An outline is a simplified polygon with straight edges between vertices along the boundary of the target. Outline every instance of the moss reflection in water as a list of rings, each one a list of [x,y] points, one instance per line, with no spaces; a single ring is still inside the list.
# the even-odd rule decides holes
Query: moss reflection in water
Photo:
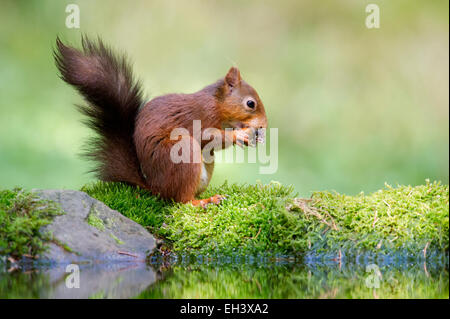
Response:
[[[179,260],[173,264],[152,263],[148,266],[159,272],[157,281],[149,286],[144,285],[128,297],[147,299],[165,298],[169,299],[182,298],[261,298],[268,299],[275,298],[310,299],[323,298],[378,298],[382,299],[401,298],[424,298],[428,299],[449,298],[449,288],[448,255],[443,259],[425,263],[422,259],[409,260],[405,262],[384,264],[378,263],[381,275],[378,288],[368,287],[366,282],[374,272],[368,272],[366,267],[372,263],[354,263],[340,264],[334,261],[314,262],[297,262],[283,261],[279,262],[233,261],[222,263],[211,263],[203,261],[185,262]],[[0,298],[58,298],[57,287],[64,284],[64,277],[52,276],[48,269],[28,271],[14,271],[10,273],[4,267],[0,272]],[[88,291],[91,298],[112,298],[113,294],[108,294],[97,289],[103,276],[89,277],[99,281],[92,285],[92,291]],[[135,274],[127,279],[143,275],[137,267]]]
[[[36,271],[16,271],[9,273],[5,272],[0,269],[0,298],[9,299],[29,299],[42,298],[42,294],[45,290],[47,292],[52,289],[49,280],[49,276],[44,273]]]
[[[449,298],[449,285],[448,268],[428,266],[424,268],[423,264],[418,264],[395,267],[388,266],[380,267],[381,277],[379,288],[367,288],[366,279],[372,272],[366,272],[366,266],[348,265],[339,267],[339,264],[317,266],[311,267],[307,265],[277,265],[273,264],[259,265],[247,265],[237,264],[218,267],[207,265],[178,265],[163,271],[165,278],[141,294],[138,298],[381,298]]]

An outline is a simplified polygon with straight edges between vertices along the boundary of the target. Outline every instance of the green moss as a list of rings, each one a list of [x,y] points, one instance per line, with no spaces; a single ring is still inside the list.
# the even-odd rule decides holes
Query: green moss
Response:
[[[95,293],[94,293],[87,298],[89,299],[106,299],[107,295],[104,290],[101,290],[99,291]]]
[[[401,186],[394,188],[386,184],[385,188],[367,196],[363,192],[356,196],[349,196],[328,192],[315,192],[312,197],[312,206],[316,208],[318,212],[324,212],[332,218],[339,230],[327,232],[327,240],[319,240],[320,232],[313,232],[309,238],[315,249],[326,249],[339,247],[343,249],[351,249],[355,247],[366,250],[388,251],[406,249],[413,252],[421,251],[426,248],[429,252],[435,250],[449,251],[449,187],[435,182],[431,184],[428,180],[425,185],[413,187],[409,186]]]
[[[24,255],[34,256],[44,251],[46,242],[52,239],[51,234],[40,231],[41,227],[49,224],[55,216],[62,214],[60,208],[53,202],[38,199],[36,195],[19,189],[12,190],[0,190],[0,255],[9,255],[18,258]]]
[[[91,196],[101,201],[111,208],[120,212],[125,216],[133,220],[142,225],[155,234],[161,234],[160,230],[166,216],[169,215],[172,205],[160,200],[156,196],[151,196],[144,190],[136,188],[120,183],[113,183],[97,182],[84,186],[81,190],[86,192]]]
[[[101,231],[103,231],[105,230],[105,226],[102,219],[99,218],[95,210],[91,210],[86,220],[88,224],[96,228]]]
[[[68,252],[73,253],[80,256],[81,254],[78,252],[74,250],[69,246],[61,241],[55,238],[52,238],[51,241],[55,244],[63,249]]]
[[[343,299],[347,298],[356,299],[403,299],[418,298],[435,299],[439,298],[448,299],[449,295],[449,283],[448,272],[443,269],[429,269],[426,273],[421,264],[410,265],[406,268],[391,266],[380,266],[381,276],[378,290],[367,288],[366,281],[370,274],[364,266],[348,265],[341,268],[338,264],[326,265],[301,265],[294,263],[283,264],[275,266],[271,263],[254,265],[242,263],[232,263],[216,266],[203,264],[177,265],[161,271],[164,279],[149,287],[137,297],[147,299],[187,299],[212,298],[273,299],[283,298],[303,299],[318,298]]]
[[[124,244],[124,242],[118,238],[118,237],[111,233],[109,234],[111,238],[115,240],[117,244],[122,245]]]
[[[347,252],[371,251],[388,252],[404,250],[417,254],[427,246],[427,250],[448,251],[449,244],[449,193],[448,186],[428,182],[424,185],[414,187],[408,186],[400,186],[393,188],[387,184],[384,189],[369,195],[348,196],[330,192],[315,192],[309,200],[296,199],[292,187],[287,187],[275,182],[265,185],[230,185],[226,183],[219,187],[208,189],[201,197],[208,197],[215,194],[226,194],[228,199],[218,206],[211,205],[206,210],[188,205],[163,201],[141,189],[118,183],[109,183],[99,182],[85,186],[82,190],[135,221],[145,226],[153,233],[168,240],[174,251],[237,253],[264,252],[289,254],[308,251],[322,253],[342,251]]]

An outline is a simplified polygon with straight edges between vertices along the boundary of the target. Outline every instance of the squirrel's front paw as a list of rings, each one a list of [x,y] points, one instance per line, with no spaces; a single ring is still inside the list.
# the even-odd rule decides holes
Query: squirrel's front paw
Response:
[[[234,136],[233,134],[234,143],[241,147],[250,145],[249,144],[249,135],[246,131],[242,130],[236,130],[234,131],[233,132]]]

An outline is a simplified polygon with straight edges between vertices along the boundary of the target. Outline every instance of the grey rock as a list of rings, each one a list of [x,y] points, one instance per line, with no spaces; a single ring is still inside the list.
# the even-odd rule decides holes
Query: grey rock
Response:
[[[132,298],[136,296],[147,288],[157,280],[157,274],[150,266],[143,262],[112,262],[106,263],[86,265],[80,264],[76,274],[73,270],[67,270],[65,266],[59,266],[53,267],[41,274],[47,277],[51,289],[41,289],[40,298],[71,299],[100,298]],[[78,285],[74,285],[75,281],[74,276],[79,277],[76,279]]]
[[[52,223],[44,227],[41,231],[50,231],[55,239],[50,245],[46,253],[41,256],[40,260],[59,264],[64,263],[93,263],[127,261],[139,262],[145,259],[157,245],[155,239],[145,228],[111,209],[101,202],[80,191],[66,190],[33,190],[40,198],[51,200],[60,204],[65,214],[56,217]]]

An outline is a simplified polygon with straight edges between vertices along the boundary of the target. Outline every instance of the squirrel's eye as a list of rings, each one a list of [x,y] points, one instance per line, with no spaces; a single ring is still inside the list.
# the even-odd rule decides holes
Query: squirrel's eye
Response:
[[[247,107],[253,111],[256,108],[257,104],[256,100],[252,97],[251,96],[248,96],[242,101],[242,105],[246,107]]]

